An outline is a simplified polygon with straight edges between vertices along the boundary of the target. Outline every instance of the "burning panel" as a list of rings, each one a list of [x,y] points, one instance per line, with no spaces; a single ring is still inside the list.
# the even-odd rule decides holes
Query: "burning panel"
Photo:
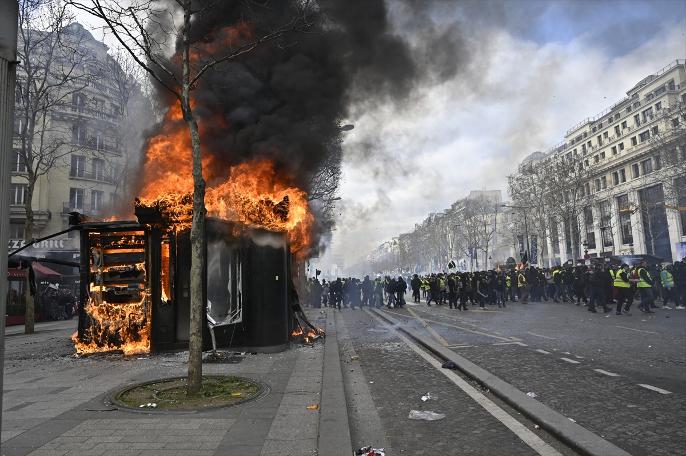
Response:
[[[82,236],[82,307],[79,318],[79,330],[73,337],[77,351],[82,354],[120,350],[127,354],[145,353],[150,351],[151,315],[150,290],[148,285],[146,233],[143,229],[123,231],[85,231]]]

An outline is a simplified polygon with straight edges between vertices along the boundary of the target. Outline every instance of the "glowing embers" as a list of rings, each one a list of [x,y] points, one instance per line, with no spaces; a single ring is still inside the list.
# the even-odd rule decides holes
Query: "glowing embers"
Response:
[[[89,262],[87,296],[79,326],[79,331],[72,336],[78,354],[114,351],[122,351],[125,355],[150,352],[150,335],[151,317],[150,294],[147,282],[145,236],[144,231],[128,231],[124,232],[88,232],[89,254]]]

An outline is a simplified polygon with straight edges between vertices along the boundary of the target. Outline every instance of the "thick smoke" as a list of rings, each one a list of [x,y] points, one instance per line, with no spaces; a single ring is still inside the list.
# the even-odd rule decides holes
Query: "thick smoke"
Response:
[[[423,52],[416,52],[417,43],[406,42],[391,25],[386,3],[382,0],[319,0],[309,18],[315,25],[305,33],[294,33],[260,47],[207,73],[194,90],[195,112],[200,126],[203,152],[212,156],[215,169],[229,170],[229,166],[253,159],[266,158],[273,160],[278,170],[291,178],[294,184],[310,192],[314,175],[324,166],[340,166],[342,151],[340,125],[349,112],[349,107],[403,100],[422,78],[443,79],[456,74],[462,43],[455,33],[447,28],[426,30],[422,40]],[[248,23],[254,39],[263,36],[297,16],[299,1],[225,2],[203,0],[194,5],[199,9],[210,5],[209,11],[198,15],[192,25],[192,44],[201,53],[212,46],[221,49],[214,56],[221,55],[222,46],[214,46],[223,36],[220,31],[228,27]],[[417,2],[409,1],[397,4],[416,14],[408,27],[422,29],[426,21]],[[169,95],[160,87],[159,96]]]

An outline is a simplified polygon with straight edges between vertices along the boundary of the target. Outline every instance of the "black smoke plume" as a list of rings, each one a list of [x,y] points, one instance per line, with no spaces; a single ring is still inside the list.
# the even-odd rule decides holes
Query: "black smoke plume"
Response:
[[[342,153],[340,127],[352,103],[374,103],[403,99],[429,70],[434,77],[449,78],[456,72],[460,42],[450,31],[436,32],[422,27],[421,2],[401,2],[403,7],[417,12],[415,22],[409,26],[422,29],[426,49],[414,58],[412,45],[391,25],[387,4],[382,0],[320,0],[313,4],[308,19],[314,25],[305,32],[288,34],[278,40],[265,44],[233,61],[220,65],[205,75],[194,90],[195,111],[201,131],[203,153],[211,155],[226,167],[252,159],[267,158],[273,160],[279,170],[292,177],[295,184],[309,192],[317,192],[313,185],[314,176],[325,166],[336,169],[336,177],[331,190],[337,187]],[[234,1],[198,0],[194,8],[201,10],[208,7],[192,24],[192,44],[197,49],[206,49],[208,44],[221,39],[221,29],[243,23],[250,24],[254,38],[264,36],[299,14],[300,1]],[[319,217],[320,228],[330,227],[330,217]],[[158,87],[159,97],[170,96],[163,88]],[[317,213],[317,201],[312,204]]]

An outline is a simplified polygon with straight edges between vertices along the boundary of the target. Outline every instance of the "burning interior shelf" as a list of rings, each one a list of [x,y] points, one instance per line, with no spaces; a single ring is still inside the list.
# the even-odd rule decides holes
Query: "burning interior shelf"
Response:
[[[93,222],[72,221],[81,232],[81,300],[78,330],[73,338],[79,353],[118,351],[133,354],[187,347],[189,336],[190,295],[190,236],[188,230],[177,232],[166,224],[157,209],[143,206],[136,206],[137,221]],[[207,319],[203,335],[205,347],[233,347],[248,351],[278,351],[289,347],[289,337],[294,330],[294,319],[289,307],[291,293],[290,272],[291,259],[287,234],[249,227],[239,223],[207,218],[206,223],[206,263],[204,267],[203,300],[206,304]]]

